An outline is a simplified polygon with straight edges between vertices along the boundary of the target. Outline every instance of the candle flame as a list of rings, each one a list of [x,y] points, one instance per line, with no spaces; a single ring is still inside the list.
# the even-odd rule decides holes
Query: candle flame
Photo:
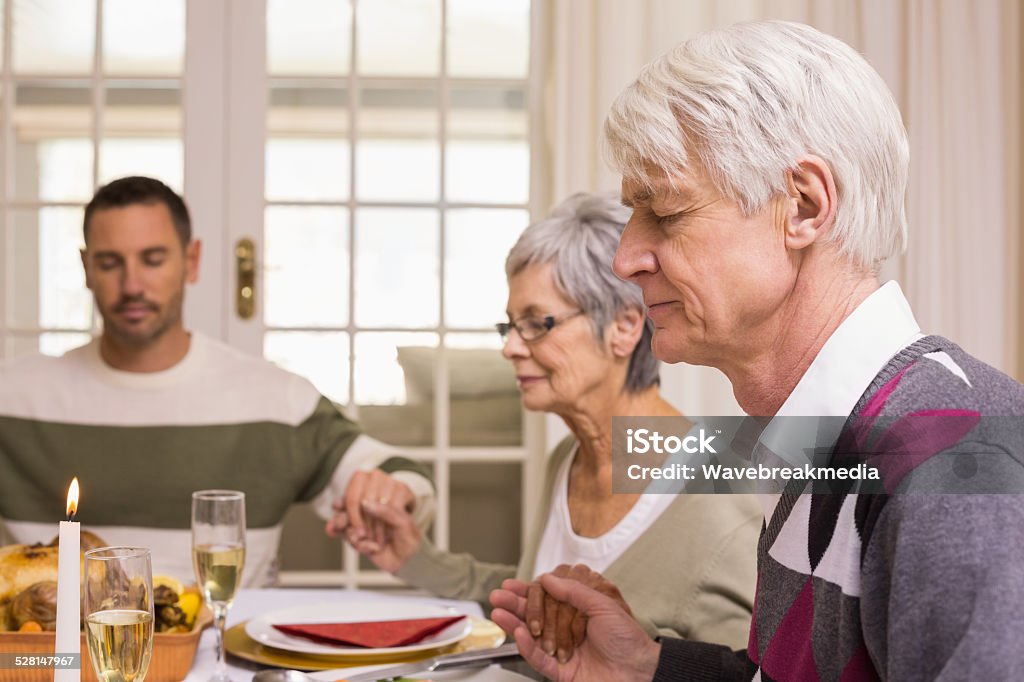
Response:
[[[77,511],[79,494],[79,485],[77,477],[74,477],[68,489],[66,512],[67,510],[67,517],[69,520],[73,518]]]

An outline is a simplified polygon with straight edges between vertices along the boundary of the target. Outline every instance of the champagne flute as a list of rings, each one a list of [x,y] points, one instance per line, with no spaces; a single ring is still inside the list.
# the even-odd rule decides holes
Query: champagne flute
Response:
[[[194,492],[192,498],[192,544],[193,564],[200,591],[214,615],[217,638],[217,668],[210,682],[229,681],[225,662],[224,633],[226,617],[240,582],[245,556],[245,533],[246,529],[245,496],[243,492],[226,490],[205,490]]]
[[[154,620],[151,559],[148,549],[132,547],[106,547],[87,551],[84,556],[84,598],[85,630],[89,654],[97,678],[103,682],[143,682],[149,667],[153,644]]]

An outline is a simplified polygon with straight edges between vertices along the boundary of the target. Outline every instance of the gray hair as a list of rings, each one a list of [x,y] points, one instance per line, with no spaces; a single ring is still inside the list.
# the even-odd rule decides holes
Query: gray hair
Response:
[[[637,78],[616,100],[604,124],[604,144],[609,160],[624,176],[650,187],[653,168],[671,176],[685,170],[692,152],[718,188],[748,215],[759,211],[772,197],[786,193],[786,177],[802,154],[817,154],[831,166],[839,196],[835,224],[829,236],[852,264],[874,272],[885,259],[904,250],[907,230],[904,206],[909,160],[908,141],[898,107],[880,75],[851,46],[805,25],[778,20],[738,25],[696,36],[646,66]]]
[[[604,330],[621,312],[631,309],[644,310],[642,292],[636,284],[616,278],[611,267],[625,225],[632,213],[612,195],[577,193],[556,206],[548,217],[527,227],[509,252],[506,262],[506,275],[510,279],[528,266],[551,263],[554,283],[559,293],[580,307],[590,319],[597,339],[602,340]],[[643,334],[631,356],[625,383],[625,390],[634,394],[659,383],[659,362],[650,350],[654,324],[645,317]]]

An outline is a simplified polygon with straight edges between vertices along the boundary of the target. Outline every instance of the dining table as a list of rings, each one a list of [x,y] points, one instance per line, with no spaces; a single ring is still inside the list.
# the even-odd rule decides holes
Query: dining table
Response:
[[[227,628],[272,611],[287,608],[336,602],[342,610],[346,602],[354,603],[380,602],[382,615],[386,614],[390,604],[412,601],[423,604],[454,608],[461,613],[478,618],[484,616],[481,606],[477,602],[450,600],[427,596],[396,595],[383,592],[337,588],[260,588],[262,589],[240,589],[227,616]],[[216,667],[216,634],[213,627],[208,627],[202,634],[192,667],[184,682],[208,682]],[[235,657],[229,653],[227,659],[228,673],[232,682],[251,682],[255,673],[269,667]],[[330,680],[340,677],[321,673],[311,673],[315,679]],[[505,679],[507,671],[503,671],[500,679]]]

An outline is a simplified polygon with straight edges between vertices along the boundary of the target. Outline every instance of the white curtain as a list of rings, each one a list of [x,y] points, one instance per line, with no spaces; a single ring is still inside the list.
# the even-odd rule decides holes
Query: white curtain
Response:
[[[1017,375],[1020,292],[1017,273],[1020,264],[1019,223],[1019,15],[1018,0],[544,0],[541,36],[546,70],[543,102],[546,176],[541,184],[540,204],[549,206],[576,190],[618,189],[618,179],[600,157],[599,136],[603,118],[616,94],[633,80],[644,64],[696,33],[742,21],[775,18],[805,22],[844,40],[862,52],[886,80],[899,102],[910,137],[912,166],[908,202],[910,245],[905,256],[886,264],[882,276],[900,281],[925,332],[945,335],[988,363]],[[726,414],[738,412],[727,381],[715,370],[678,365],[663,368],[665,393],[685,412],[695,415]]]

